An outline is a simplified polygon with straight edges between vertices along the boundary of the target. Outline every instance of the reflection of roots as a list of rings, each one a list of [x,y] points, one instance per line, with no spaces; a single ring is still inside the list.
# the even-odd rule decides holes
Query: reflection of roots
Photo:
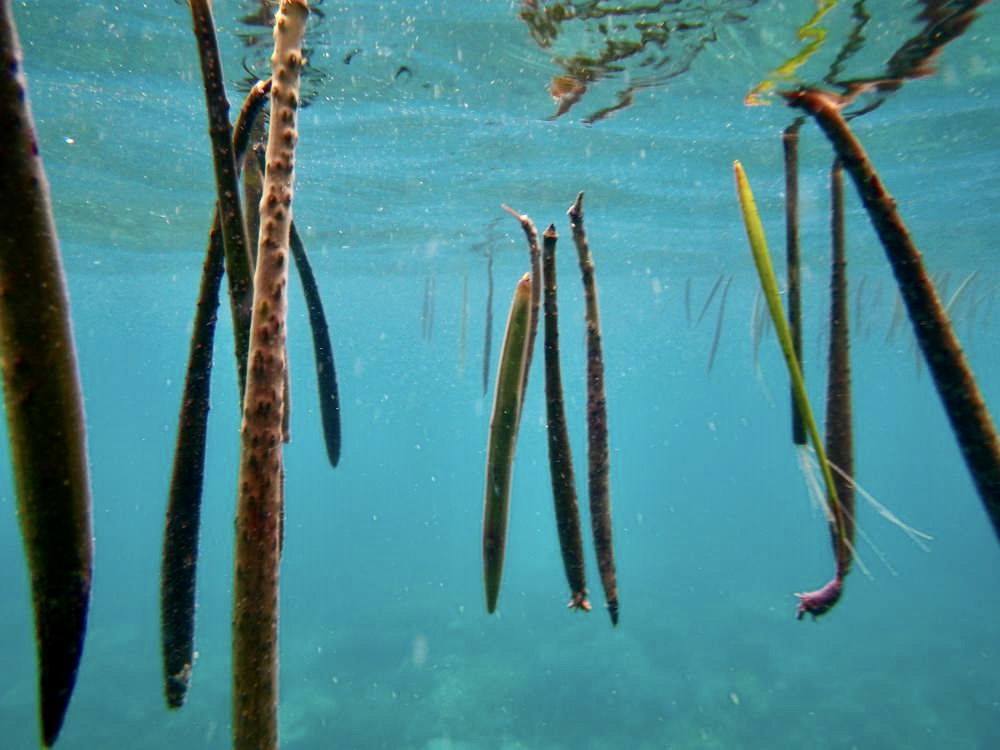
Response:
[[[628,85],[615,93],[615,102],[588,115],[583,122],[593,123],[631,105],[638,90],[662,86],[671,79],[688,71],[697,55],[711,42],[716,41],[718,26],[747,20],[739,11],[755,4],[757,0],[730,0],[711,4],[666,2],[626,5],[610,10],[601,2],[523,2],[520,15],[538,46],[552,52],[554,62],[565,71],[551,80],[550,93],[557,103],[553,119],[566,113],[581,100],[584,94],[602,79],[624,77]]]

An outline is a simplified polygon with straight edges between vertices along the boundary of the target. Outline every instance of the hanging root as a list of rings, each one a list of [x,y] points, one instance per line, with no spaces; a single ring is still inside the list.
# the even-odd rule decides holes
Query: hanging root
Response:
[[[801,620],[806,613],[810,614],[815,619],[829,611],[840,599],[843,587],[843,580],[838,573],[834,578],[821,588],[815,591],[798,593],[794,594],[799,600],[796,610],[796,619]]]

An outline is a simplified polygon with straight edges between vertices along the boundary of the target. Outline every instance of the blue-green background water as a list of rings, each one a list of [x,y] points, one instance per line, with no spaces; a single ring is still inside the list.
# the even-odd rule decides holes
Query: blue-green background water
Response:
[[[858,522],[887,560],[860,542],[870,578],[855,570],[839,607],[816,623],[795,621],[793,592],[822,586],[834,567],[825,521],[811,506],[788,436],[786,377],[773,336],[763,341],[756,378],[749,327],[757,283],[735,202],[730,162],[739,157],[750,174],[774,250],[784,233],[780,131],[792,118],[783,106],[744,108],[745,92],[797,48],[793,32],[815,9],[810,2],[761,2],[667,86],[640,92],[633,107],[588,128],[575,111],[553,122],[546,81],[559,72],[517,18],[518,2],[326,2],[319,57],[330,78],[301,118],[295,213],[323,291],[337,358],[345,439],[341,466],[331,471],[322,446],[305,308],[293,284],[290,329],[293,441],[287,448],[287,521],[281,592],[281,736],[285,748],[884,748],[990,748],[1000,739],[1000,553],[906,324],[890,337],[895,282],[850,184],[848,222],[854,341],[857,477],[875,497],[934,539],[925,552],[862,504]],[[231,571],[238,423],[229,321],[222,314],[217,338],[198,590],[197,663],[187,706],[170,714],[161,699],[158,604],[159,550],[184,363],[214,187],[199,75],[186,6],[170,2],[88,3],[14,3],[70,290],[89,432],[96,552],[92,607],[83,661],[59,748],[217,748],[229,744]],[[564,381],[579,478],[584,472],[582,300],[564,211],[583,189],[605,327],[613,506],[623,622],[610,628],[592,555],[587,556],[594,613],[570,613],[551,508],[540,369],[533,372],[518,446],[505,577],[497,616],[484,614],[479,543],[484,452],[491,397],[481,392],[487,242],[495,257],[494,360],[512,287],[528,265],[523,235],[499,207],[504,202],[559,230]],[[936,76],[915,81],[856,126],[934,274],[952,290],[972,271],[979,271],[952,311],[988,404],[1000,405],[1000,266],[995,259],[1000,228],[1000,9],[991,3],[966,35],[945,49]],[[0,747],[37,745],[35,668],[28,591],[8,470],[0,487]],[[801,134],[807,374],[816,401],[822,401],[830,147],[809,124]],[[879,3],[865,56],[877,66],[915,31],[913,2]],[[684,311],[688,285],[694,319],[720,274],[732,275],[714,368],[706,371],[720,300],[697,325]],[[235,8],[216,4],[229,80],[241,76]],[[423,337],[423,296],[430,277],[434,291],[432,335]],[[827,19],[834,40],[848,26],[846,5]]]

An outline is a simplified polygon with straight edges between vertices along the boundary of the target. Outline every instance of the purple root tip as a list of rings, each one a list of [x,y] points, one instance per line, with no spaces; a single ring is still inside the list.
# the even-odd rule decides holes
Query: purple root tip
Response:
[[[799,600],[796,611],[796,618],[801,620],[806,613],[811,614],[814,619],[830,610],[838,601],[842,593],[842,579],[838,574],[819,590],[794,594]]]

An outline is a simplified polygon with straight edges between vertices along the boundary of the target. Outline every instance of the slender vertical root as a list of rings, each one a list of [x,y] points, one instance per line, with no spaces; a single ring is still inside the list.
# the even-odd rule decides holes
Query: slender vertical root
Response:
[[[47,747],[54,743],[61,728],[74,686],[85,637],[92,573],[91,499],[87,464],[85,423],[67,290],[46,181],[28,101],[27,86],[21,70],[22,56],[10,2],[0,7],[0,57],[4,62],[0,77],[0,197],[0,366],[3,372],[6,414],[19,522],[29,572],[36,638],[42,743]]]
[[[619,606],[613,545],[609,474],[608,431],[600,319],[594,266],[585,231],[581,191],[568,212],[571,228],[580,266],[586,303],[588,464],[588,481],[591,522],[597,561],[610,617],[613,625],[617,625],[619,617]]]
[[[259,116],[269,96],[271,90],[272,78],[257,81],[248,92],[240,111],[233,129],[233,147],[234,161],[239,169],[249,155],[250,144],[255,138],[255,133],[260,132],[263,126],[263,121]]]
[[[518,213],[508,206],[502,205],[503,209],[518,220],[525,234],[529,248],[529,256],[531,272],[532,290],[527,360],[523,375],[525,380],[522,386],[526,392],[527,386],[527,379],[534,350],[534,346],[537,335],[538,323],[541,298],[541,291],[543,284],[541,276],[541,260],[537,230],[533,222],[527,215]]]
[[[194,664],[195,597],[199,534],[213,348],[224,257],[221,232],[217,221],[211,232],[201,280],[185,377],[168,501],[162,552],[160,600],[161,624],[161,645],[164,673],[164,690],[168,708],[180,708],[185,700]]]
[[[849,341],[848,289],[844,227],[843,184],[843,170],[839,160],[835,160],[831,172],[831,229],[832,243],[830,331],[826,415],[826,444],[827,458],[844,473],[834,473],[837,501],[829,510],[835,518],[831,524],[831,535],[837,566],[837,576],[843,578],[850,570],[853,556],[855,524],[854,486],[843,475],[854,476],[851,376]]]
[[[543,233],[544,323],[545,382],[549,460],[559,544],[566,576],[571,591],[570,607],[589,611],[591,607],[587,596],[581,527],[571,450],[566,420],[560,367],[556,273],[556,256],[557,234],[553,224]]]
[[[931,280],[923,266],[922,259],[896,209],[894,201],[885,188],[862,146],[850,129],[840,110],[840,102],[835,96],[814,90],[802,90],[786,94],[789,103],[810,113],[829,139],[852,179],[884,248],[895,276],[918,342],[926,360],[960,448],[996,534],[1000,539],[1000,441],[978,386]]]
[[[720,301],[720,305],[713,337],[706,368],[707,374],[711,374],[714,363],[720,342],[723,326],[727,295],[734,276],[729,276],[724,286]]]
[[[707,312],[715,296],[722,285],[725,278],[725,274],[720,274],[713,285],[696,319],[695,326],[699,325]]]
[[[798,154],[799,132],[805,118],[799,117],[783,131],[782,139],[784,159],[785,192],[787,289],[787,300],[788,316],[794,349],[798,361],[802,364],[802,319],[799,230]],[[792,440],[795,445],[806,445],[807,438],[801,416],[795,401],[794,395],[790,394],[792,421]]]
[[[191,0],[192,26],[197,43],[201,65],[216,178],[217,194],[232,312],[238,380],[241,399],[245,388],[248,344],[252,297],[251,260],[240,203],[236,161],[233,150],[233,131],[229,119],[229,103],[226,96],[221,62],[209,0]]]
[[[801,368],[795,353],[790,329],[782,308],[777,282],[763,229],[750,186],[741,164],[737,160],[734,164],[734,173],[739,201],[751,251],[775,330],[789,374],[796,405],[800,412],[809,438],[818,459],[824,482],[828,508],[837,507],[837,492],[831,468],[809,401]],[[836,574],[833,580],[817,591],[795,594],[799,599],[796,615],[799,620],[807,613],[818,616],[828,611],[839,599],[842,589],[842,579]],[[844,539],[843,528],[838,530],[838,538]],[[800,451],[806,450],[805,446],[799,446]]]
[[[306,251],[293,221],[290,235],[291,249],[305,298],[313,340],[320,413],[327,456],[332,468],[338,466],[341,450],[341,426],[338,382],[329,329],[318,286]]]
[[[243,208],[246,227],[246,234],[249,242],[258,237],[260,224],[259,207],[263,189],[263,177],[265,166],[266,131],[267,127],[266,118],[257,116],[248,130],[247,147],[252,143],[252,147],[237,150],[237,168],[241,170],[243,193]],[[256,245],[254,245],[250,254],[250,273],[254,273]],[[269,92],[270,78],[267,80]],[[243,154],[242,160],[238,155]]]
[[[283,507],[282,420],[285,404],[287,280],[294,171],[299,80],[303,60],[301,46],[309,10],[306,0],[282,0],[275,19],[271,111],[254,290],[246,392],[244,398],[236,526],[233,627],[233,743],[236,750],[272,750],[278,746],[278,585]]]
[[[224,249],[219,207],[217,203],[201,278],[178,422],[178,429],[166,515],[161,567],[161,649],[164,672],[164,692],[168,707],[175,708],[183,705],[192,674],[194,658],[195,603],[198,546],[213,350],[221,281],[224,264]],[[233,146],[236,163],[241,164],[270,86],[270,78],[255,85],[247,96],[234,129]]]
[[[260,228],[260,215],[259,208],[263,195],[263,181],[265,169],[265,160],[266,136],[261,132],[260,141],[243,162],[248,167],[244,174],[244,193],[246,201],[247,224],[249,236],[258,237]],[[291,420],[291,392],[290,365],[286,362],[284,381],[284,409],[282,417],[282,441],[287,444],[291,442],[290,424]],[[294,224],[292,221],[291,228],[292,253],[298,269],[300,256],[305,256],[305,251]],[[255,271],[256,251],[251,256],[251,269]],[[311,305],[307,292],[306,296],[307,308]],[[237,157],[238,164],[242,161]],[[310,313],[311,324],[313,319]]]
[[[505,553],[511,478],[523,394],[524,370],[527,366],[527,351],[530,327],[530,314],[532,291],[530,274],[525,274],[515,288],[499,360],[488,442],[485,476],[482,542],[486,607],[489,614],[494,612],[498,601]]]

